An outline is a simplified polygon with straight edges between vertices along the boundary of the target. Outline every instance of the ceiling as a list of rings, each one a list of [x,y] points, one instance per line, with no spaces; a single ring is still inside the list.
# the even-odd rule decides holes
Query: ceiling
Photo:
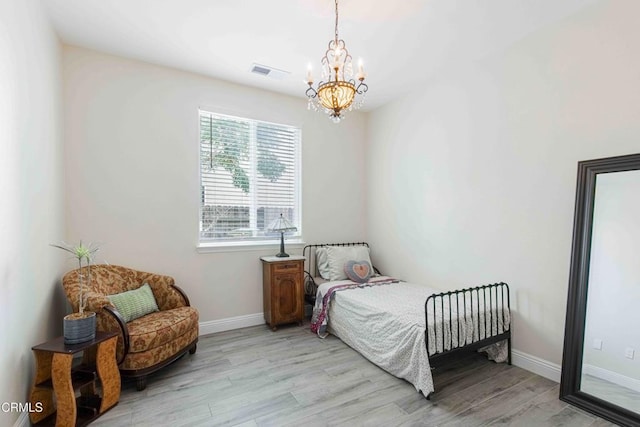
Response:
[[[303,98],[306,87],[304,81],[308,64],[313,66],[318,80],[320,60],[334,34],[334,0],[42,0],[63,43],[144,61]],[[505,48],[534,30],[559,20],[598,0],[342,0],[339,4],[339,32],[355,62],[362,57],[370,89],[363,109],[370,110],[425,84],[438,69],[468,63]],[[280,80],[249,73],[253,62],[290,72]]]

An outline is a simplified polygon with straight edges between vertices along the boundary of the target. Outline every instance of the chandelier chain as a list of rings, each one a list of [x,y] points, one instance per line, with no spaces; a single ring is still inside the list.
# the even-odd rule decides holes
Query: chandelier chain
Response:
[[[337,45],[337,43],[339,39],[338,32],[338,0],[335,0],[335,41]]]

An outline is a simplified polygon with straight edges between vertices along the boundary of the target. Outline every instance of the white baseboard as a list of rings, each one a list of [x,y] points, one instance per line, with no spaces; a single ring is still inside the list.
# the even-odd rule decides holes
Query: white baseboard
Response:
[[[199,333],[201,336],[225,331],[260,325],[265,324],[265,321],[263,313],[257,313],[246,315],[204,322],[200,322],[199,327]]]
[[[632,390],[640,393],[640,380],[635,379],[621,374],[592,365],[584,364],[583,367],[583,373],[615,384]]]
[[[516,350],[512,350],[512,364],[546,378],[559,383],[561,376],[561,366],[529,354]]]
[[[13,427],[27,427],[31,426],[28,412],[23,412],[18,418],[13,425]]]

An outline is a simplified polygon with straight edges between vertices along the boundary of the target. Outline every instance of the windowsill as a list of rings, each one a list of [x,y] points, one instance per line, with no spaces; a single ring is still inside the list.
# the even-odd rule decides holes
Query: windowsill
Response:
[[[233,252],[252,252],[263,251],[273,249],[278,250],[280,246],[280,240],[271,240],[269,241],[247,241],[225,242],[217,242],[199,243],[196,248],[197,253],[210,253]],[[285,239],[285,250],[302,250],[306,244],[301,238],[289,239]]]

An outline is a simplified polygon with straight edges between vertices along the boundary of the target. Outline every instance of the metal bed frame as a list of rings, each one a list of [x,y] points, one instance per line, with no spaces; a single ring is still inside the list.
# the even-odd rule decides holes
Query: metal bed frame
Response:
[[[439,319],[442,326],[441,333],[438,334],[434,326],[435,343],[436,352],[429,356],[431,367],[437,367],[445,363],[448,357],[464,352],[476,350],[491,344],[506,340],[508,349],[507,363],[511,365],[511,339],[510,322],[506,324],[508,312],[510,316],[510,299],[509,288],[507,284],[502,282],[493,284],[445,292],[429,296],[425,302],[425,318],[426,322],[425,341],[428,353],[429,347],[429,332],[430,319],[435,325]],[[452,314],[451,307],[456,307],[457,318],[462,318],[475,320],[478,327],[478,340],[471,343],[462,345],[453,342],[453,335],[454,329],[460,337],[462,325]],[[449,332],[449,349],[445,351],[445,331]],[[436,306],[441,307],[440,316],[436,316]],[[479,327],[484,323],[484,332],[482,335]],[[438,342],[441,343],[443,351],[438,351]],[[428,313],[429,305],[433,308],[430,317]],[[449,310],[445,310],[445,301],[447,301]],[[498,323],[501,318],[502,324]]]
[[[511,365],[511,334],[510,323],[506,324],[507,317],[510,313],[510,297],[509,286],[504,282],[451,291],[430,295],[425,302],[425,346],[429,354],[429,325],[433,325],[435,353],[429,356],[429,362],[432,369],[442,366],[459,355],[470,351],[474,351],[485,346],[505,340],[507,341],[508,353],[507,363]],[[331,246],[370,246],[365,242],[355,242],[351,243],[337,243],[308,245],[303,248],[303,255],[306,259],[305,300],[309,303],[315,303],[315,293],[311,294],[310,289],[314,292],[317,288],[314,278],[319,276],[315,256],[315,250],[320,247]],[[453,341],[454,330],[460,337],[462,325],[457,321],[458,317],[475,320],[477,325],[477,341],[467,344],[461,344]],[[439,319],[442,326],[439,334],[435,326]],[[457,317],[451,313],[451,307],[456,307]],[[436,316],[436,307],[440,307],[440,315]],[[484,334],[480,330],[480,324],[484,324]],[[372,265],[375,272],[380,274],[379,270]],[[444,338],[448,331],[448,341]],[[428,307],[433,307],[430,314]],[[441,343],[441,350],[437,348]],[[501,326],[498,320],[502,320]]]

